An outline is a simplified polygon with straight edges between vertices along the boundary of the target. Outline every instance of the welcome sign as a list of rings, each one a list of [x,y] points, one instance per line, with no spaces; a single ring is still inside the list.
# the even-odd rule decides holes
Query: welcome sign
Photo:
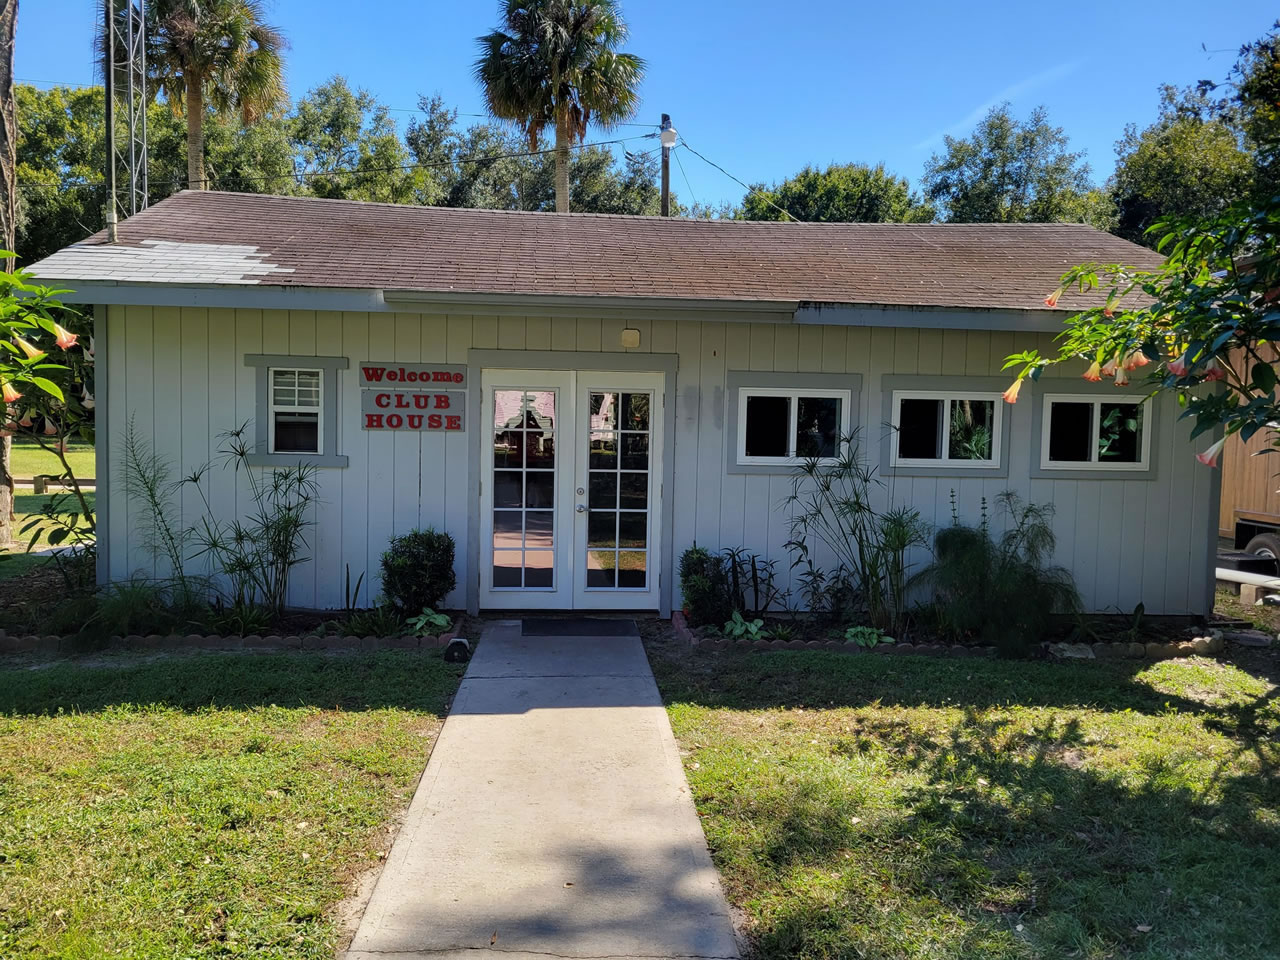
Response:
[[[368,361],[360,364],[362,430],[433,431],[464,432],[465,390],[446,389],[466,384],[466,367],[461,365],[383,363]]]

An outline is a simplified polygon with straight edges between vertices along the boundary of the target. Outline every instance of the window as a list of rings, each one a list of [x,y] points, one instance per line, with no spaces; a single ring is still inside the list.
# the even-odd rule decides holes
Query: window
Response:
[[[1100,399],[1066,395],[1044,397],[1041,467],[1047,469],[1147,470],[1149,466],[1150,437],[1146,425],[1149,415],[1149,400],[1136,398]]]
[[[827,391],[745,387],[739,390],[737,460],[738,464],[785,464],[796,459],[818,458],[829,459],[839,456],[842,438],[849,433],[850,390]]]
[[[990,468],[999,464],[1001,453],[1001,418],[999,414],[1000,394],[968,392],[895,391],[892,396],[892,464],[897,465],[976,467]]]
[[[323,454],[321,437],[322,373],[320,369],[274,368],[270,368],[270,425],[269,452],[277,454]]]

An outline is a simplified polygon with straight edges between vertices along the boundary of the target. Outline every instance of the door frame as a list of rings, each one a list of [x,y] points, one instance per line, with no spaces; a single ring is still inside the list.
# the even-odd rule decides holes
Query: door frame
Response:
[[[654,571],[657,578],[658,614],[666,619],[672,612],[673,570],[674,465],[676,450],[676,402],[678,387],[678,354],[667,353],[507,350],[470,348],[467,353],[468,422],[474,425],[470,432],[468,467],[470,482],[465,582],[467,609],[473,616],[479,612],[481,576],[481,528],[479,484],[482,473],[481,445],[489,433],[481,418],[483,391],[480,381],[482,370],[489,368],[509,370],[621,373],[636,372],[662,375],[662,426],[664,447],[661,468],[656,478],[661,484],[660,511],[654,520],[658,534],[658,548]]]

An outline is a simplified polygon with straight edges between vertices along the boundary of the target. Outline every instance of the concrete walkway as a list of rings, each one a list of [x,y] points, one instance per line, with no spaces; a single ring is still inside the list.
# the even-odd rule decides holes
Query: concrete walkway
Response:
[[[519,623],[490,624],[469,667],[346,959],[359,960],[393,957],[474,960],[479,950],[519,958],[737,958],[729,912],[696,815],[666,714],[639,638],[522,638]]]

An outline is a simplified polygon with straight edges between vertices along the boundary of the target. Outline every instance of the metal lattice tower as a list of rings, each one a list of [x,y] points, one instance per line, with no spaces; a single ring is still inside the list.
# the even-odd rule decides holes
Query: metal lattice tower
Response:
[[[113,190],[116,212],[121,216],[130,216],[145,208],[148,202],[147,119],[147,78],[145,28],[145,0],[108,0],[107,10],[115,14],[108,16],[107,63],[107,94],[112,106],[121,108],[121,118],[110,124],[112,179],[119,185]],[[108,110],[109,118],[115,110]]]

